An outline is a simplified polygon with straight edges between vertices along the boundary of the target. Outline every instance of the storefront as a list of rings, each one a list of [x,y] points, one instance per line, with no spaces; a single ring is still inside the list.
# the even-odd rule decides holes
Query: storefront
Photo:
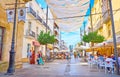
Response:
[[[40,51],[40,43],[37,41],[33,41],[32,44],[33,42],[34,49],[36,53],[39,51]]]
[[[96,44],[95,46],[91,48],[86,50],[88,52],[93,52],[93,50],[98,52],[96,53],[99,54],[104,55],[111,56],[111,54],[114,54],[114,47],[113,38],[110,39],[101,43]],[[120,36],[116,36],[116,37],[117,51],[119,55],[120,53]]]

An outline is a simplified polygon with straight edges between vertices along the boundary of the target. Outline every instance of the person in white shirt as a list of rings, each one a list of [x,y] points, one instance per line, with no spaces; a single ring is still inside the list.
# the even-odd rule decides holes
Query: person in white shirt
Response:
[[[105,61],[106,62],[110,63],[108,62],[114,62],[114,60],[109,56],[108,56]],[[110,72],[110,67],[107,67],[108,72]],[[114,69],[113,68],[113,70],[114,70]]]
[[[114,60],[109,56],[108,55],[108,59],[107,57],[105,61],[110,61],[110,62]]]

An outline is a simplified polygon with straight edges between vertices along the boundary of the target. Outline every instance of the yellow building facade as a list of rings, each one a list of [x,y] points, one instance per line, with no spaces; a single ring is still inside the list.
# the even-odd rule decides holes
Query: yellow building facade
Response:
[[[92,12],[93,15],[92,16],[93,20],[92,18],[93,24],[92,22],[94,30],[94,31],[98,31],[98,33],[104,36],[106,41],[102,42],[104,43],[100,45],[102,46],[97,47],[97,50],[101,52],[98,53],[103,54],[110,55],[114,53],[113,51],[114,49],[113,45],[112,32],[112,26],[110,16],[109,5],[108,0],[95,0],[94,3],[94,5],[91,12]],[[120,36],[120,17],[119,13],[120,15],[120,10],[118,10],[120,7],[119,2],[120,4],[120,0],[112,0],[113,15],[114,17],[115,33],[116,33],[117,44],[118,52],[120,52],[119,50],[120,40],[118,39]]]
[[[12,34],[13,30],[13,23],[9,23],[7,20],[7,18],[6,9],[13,8],[14,8],[14,5],[9,6],[5,4],[9,4],[14,3],[14,0],[3,0],[1,1],[0,2],[0,11],[1,9],[0,14],[0,71],[5,71],[8,67],[9,59],[9,55],[11,54],[9,54],[11,47]],[[16,29],[15,42],[15,62],[16,68],[21,68],[22,66],[21,58],[22,54],[21,52],[22,50],[23,41],[22,43],[23,37],[23,32],[24,26],[24,22],[20,22],[18,23],[17,21],[16,25]],[[19,2],[26,2],[23,0],[19,0]]]

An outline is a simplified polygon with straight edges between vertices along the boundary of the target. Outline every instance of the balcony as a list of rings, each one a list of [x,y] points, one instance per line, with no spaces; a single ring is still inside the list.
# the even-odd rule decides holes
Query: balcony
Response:
[[[39,35],[40,34],[35,34],[35,38],[38,39]]]
[[[59,40],[59,36],[56,36],[55,38],[58,42]]]
[[[54,48],[58,48],[59,50],[59,45],[58,44],[54,44]]]
[[[45,27],[47,27],[47,29],[50,29],[47,24],[43,21],[42,22]]]
[[[35,38],[35,32],[34,32],[30,30],[31,31],[27,30],[26,33],[26,37]]]
[[[103,1],[102,4],[103,2],[102,9],[103,21],[103,23],[105,23],[110,20],[110,14],[109,7],[108,0],[101,0]]]
[[[98,30],[101,26],[102,27],[103,20],[101,19],[99,19],[96,23],[94,29],[94,31]]]
[[[48,27],[46,28],[50,30],[50,29],[48,25],[47,25],[39,15],[36,15],[37,20],[41,23],[46,27]]]
[[[38,15],[36,17],[39,22],[42,23],[43,23],[43,22],[42,18]]]
[[[110,11],[106,11],[103,15],[103,23],[105,23],[109,21],[110,19]]]
[[[48,27],[46,28],[50,30],[49,26],[45,23],[41,17],[35,12],[31,6],[27,9],[27,12],[31,14],[33,16],[41,23],[46,27]]]
[[[59,30],[56,28],[54,28],[55,34],[58,35],[59,34]]]
[[[33,9],[32,7],[29,7],[27,11],[27,12],[31,14],[35,17],[36,17],[36,13]]]

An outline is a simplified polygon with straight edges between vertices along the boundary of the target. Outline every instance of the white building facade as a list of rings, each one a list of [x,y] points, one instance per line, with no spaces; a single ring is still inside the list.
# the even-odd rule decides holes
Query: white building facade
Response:
[[[54,52],[59,52],[60,50],[60,30],[59,26],[55,23],[54,24],[54,33],[56,41],[54,44]]]
[[[35,50],[35,54],[36,53],[41,50],[44,56],[45,54],[45,45],[41,45],[37,40],[38,36],[40,32],[40,31],[44,30],[42,31],[46,32],[46,29],[52,31],[53,30],[49,28],[52,28],[53,25],[52,24],[49,20],[48,23],[48,25],[51,25],[49,26],[47,26],[46,21],[46,13],[44,11],[35,0],[31,0],[33,1],[28,2],[26,5],[27,8],[28,6],[26,16],[27,21],[25,22],[24,29],[24,33],[23,44],[22,55],[23,61],[27,60],[27,52],[31,50]]]

